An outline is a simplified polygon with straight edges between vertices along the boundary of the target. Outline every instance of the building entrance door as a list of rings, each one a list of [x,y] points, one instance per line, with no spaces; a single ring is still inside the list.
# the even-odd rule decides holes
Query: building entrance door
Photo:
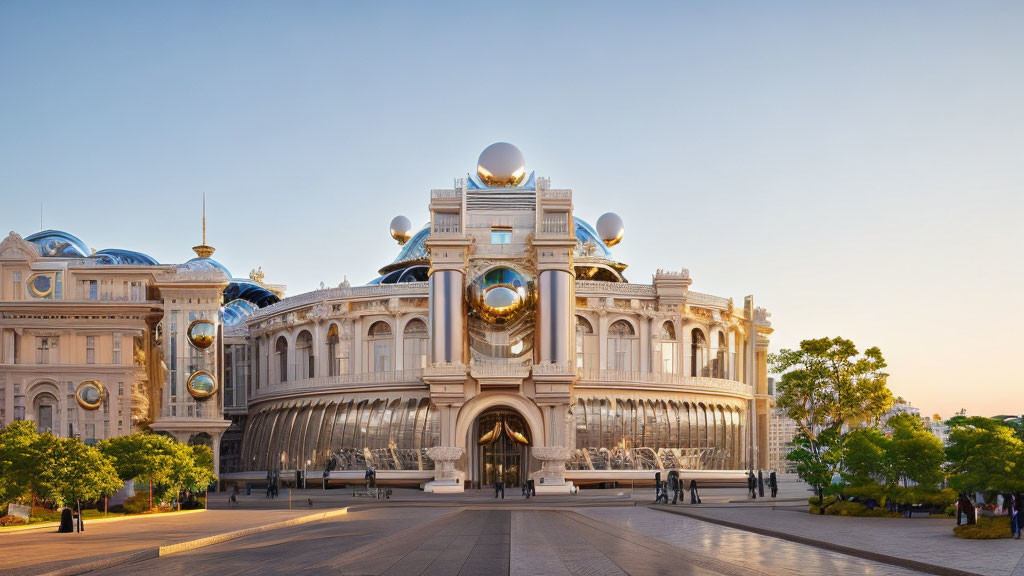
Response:
[[[525,465],[530,444],[528,429],[522,417],[515,411],[508,409],[493,409],[482,414],[478,419],[478,437],[477,442],[480,453],[480,475],[483,487],[489,487],[501,480],[506,487],[521,486],[526,476]]]

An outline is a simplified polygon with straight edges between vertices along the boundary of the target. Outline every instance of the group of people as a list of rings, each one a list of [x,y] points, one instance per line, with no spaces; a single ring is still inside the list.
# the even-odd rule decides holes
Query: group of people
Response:
[[[667,480],[662,481],[660,472],[655,473],[656,495],[655,504],[659,503],[668,504],[668,498],[670,492],[673,495],[672,504],[676,504],[682,499],[685,503],[685,496],[680,496],[684,491],[684,482],[680,477],[678,471],[673,470],[668,473]],[[691,479],[689,483],[690,501],[691,504],[697,504],[701,503],[698,491],[698,485],[696,479]]]
[[[536,492],[534,480],[530,479],[522,483],[522,494],[527,500],[532,496],[536,496]],[[495,499],[499,498],[503,500],[505,495],[505,483],[499,480],[494,483]]]
[[[279,490],[280,478],[278,469],[274,468],[272,471],[267,473],[267,477],[266,498],[270,499],[274,499],[278,496]]]
[[[750,470],[747,477],[748,498],[755,499],[759,496],[763,498],[765,495],[765,482],[764,475],[762,470],[758,470],[756,476],[753,470]],[[771,498],[776,498],[778,493],[778,479],[775,469],[769,471],[768,479],[767,483],[770,491]]]

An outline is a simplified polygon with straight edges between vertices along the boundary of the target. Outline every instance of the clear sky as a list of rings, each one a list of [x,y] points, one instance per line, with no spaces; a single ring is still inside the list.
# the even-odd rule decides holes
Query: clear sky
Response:
[[[44,227],[68,230],[94,248],[121,247],[143,250],[163,262],[184,262],[199,239],[201,195],[208,195],[209,242],[237,277],[262,264],[269,281],[286,283],[292,295],[347,278],[361,284],[398,253],[386,227],[395,214],[426,222],[429,189],[447,187],[474,168],[477,154],[489,143],[505,139],[521,147],[532,170],[573,191],[577,216],[593,221],[607,210],[621,214],[628,232],[615,251],[633,282],[648,282],[655,269],[689,267],[698,291],[740,299],[750,293],[773,313],[773,347],[793,347],[803,338],[838,335],[881,347],[890,365],[891,387],[928,413],[1024,413],[1020,336],[1024,199],[1024,2],[983,2],[520,3],[252,2],[6,2],[0,7],[0,227],[26,235]]]

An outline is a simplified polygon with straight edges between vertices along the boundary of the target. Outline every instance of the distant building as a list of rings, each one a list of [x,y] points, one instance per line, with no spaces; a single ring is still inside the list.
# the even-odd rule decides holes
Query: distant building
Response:
[[[787,460],[787,456],[792,448],[792,443],[798,432],[796,421],[786,416],[785,410],[776,406],[772,408],[770,415],[768,438],[768,463],[769,467],[781,472],[796,473],[796,464]],[[768,384],[769,394],[777,399],[779,395],[774,378],[768,378]]]

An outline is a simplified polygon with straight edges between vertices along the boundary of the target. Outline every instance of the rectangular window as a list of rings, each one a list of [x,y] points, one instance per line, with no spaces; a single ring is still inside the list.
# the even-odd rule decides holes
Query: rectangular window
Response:
[[[90,280],[86,281],[87,293],[87,298],[90,300],[98,300],[98,286],[96,280]]]
[[[512,240],[512,230],[509,228],[499,228],[492,228],[491,235],[491,244],[511,244]]]
[[[177,321],[178,311],[172,311],[169,326],[169,354],[170,358],[169,373],[170,386],[169,387],[170,396],[172,401],[176,400],[177,396],[177,382],[178,362],[177,339]]]
[[[112,360],[113,364],[117,365],[121,365],[121,352],[122,334],[118,332],[113,333],[112,348],[113,349],[112,356]]]
[[[44,364],[57,363],[58,357],[57,351],[58,341],[58,337],[36,337],[36,364]]]
[[[194,413],[194,407],[191,405],[190,404],[187,408],[187,413],[188,417],[193,417]]]
[[[86,336],[86,364],[95,364],[95,336]]]
[[[22,283],[22,275],[20,271],[16,271],[12,273],[13,289],[13,300],[21,300],[23,292]]]
[[[85,424],[85,440],[95,440],[95,423]]]

